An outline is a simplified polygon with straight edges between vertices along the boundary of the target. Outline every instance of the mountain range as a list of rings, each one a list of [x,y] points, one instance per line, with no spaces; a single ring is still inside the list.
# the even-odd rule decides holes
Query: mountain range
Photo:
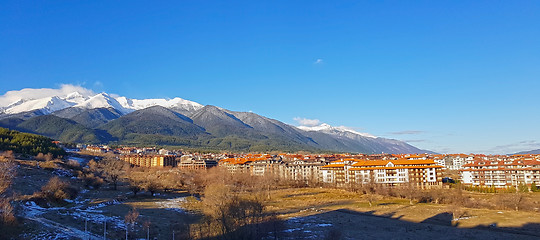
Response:
[[[322,151],[376,153],[424,153],[429,151],[419,149],[401,141],[383,138],[359,132],[343,127],[335,127],[325,124],[314,126],[294,126],[250,112],[237,112],[210,105],[204,105],[179,98],[167,99],[133,99],[106,93],[95,93],[90,90],[75,86],[68,85],[58,89],[26,89],[8,92],[0,97],[0,126],[21,131],[39,134],[66,142],[141,145],[170,145],[219,150],[246,151]]]
[[[540,149],[534,149],[536,150],[525,151],[514,153],[514,155],[518,155],[533,154],[540,154]]]

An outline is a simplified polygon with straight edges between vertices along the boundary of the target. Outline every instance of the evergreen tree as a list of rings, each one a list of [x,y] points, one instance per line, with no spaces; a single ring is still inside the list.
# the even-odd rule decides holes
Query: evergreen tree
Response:
[[[534,192],[540,192],[540,188],[538,188],[538,187],[534,181],[533,181],[531,185],[531,191]]]
[[[518,191],[521,192],[529,192],[529,190],[526,184],[522,183],[519,183],[518,187]]]
[[[40,153],[47,154],[51,154],[55,156],[65,155],[65,151],[52,142],[53,141],[49,138],[33,134],[19,132],[3,128],[0,128],[0,151],[12,151],[16,153],[29,154],[34,156]]]

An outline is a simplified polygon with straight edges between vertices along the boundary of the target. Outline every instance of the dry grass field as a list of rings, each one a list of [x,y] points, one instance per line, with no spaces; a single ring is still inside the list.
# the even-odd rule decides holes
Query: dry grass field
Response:
[[[338,189],[306,188],[302,189],[285,189],[274,192],[267,210],[277,212],[284,218],[293,219],[288,221],[289,232],[296,233],[296,238],[309,238],[317,233],[321,236],[340,236],[347,239],[385,238],[396,239],[426,239],[430,238],[441,239],[512,239],[516,238],[529,239],[538,239],[540,235],[540,216],[539,212],[515,211],[506,211],[487,209],[464,208],[460,209],[460,219],[454,219],[452,215],[453,207],[448,205],[436,204],[412,203],[403,199],[376,196],[371,207],[366,198],[371,196],[357,194]],[[531,194],[531,198],[540,199],[540,194]],[[494,194],[483,196],[487,198],[492,198]]]
[[[457,207],[453,205],[443,204],[411,202],[407,199],[370,194],[363,194],[341,189],[323,188],[279,188],[271,191],[269,195],[261,194],[265,206],[264,212],[280,219],[279,230],[267,233],[267,239],[440,239],[540,239],[540,214],[537,207],[533,210],[523,211]],[[139,192],[135,198],[127,183],[121,183],[116,191],[106,185],[98,189],[89,189],[80,181],[73,178],[60,162],[43,164],[38,168],[34,161],[18,161],[18,174],[13,183],[12,188],[21,204],[18,208],[19,224],[13,231],[23,232],[18,238],[25,239],[79,239],[87,237],[91,239],[102,239],[104,225],[107,224],[107,239],[125,239],[125,216],[135,208],[139,215],[135,224],[129,228],[130,239],[138,239],[146,237],[148,228],[152,239],[172,239],[173,231],[176,239],[189,239],[190,228],[201,219],[200,211],[189,211],[190,204],[184,204],[189,193],[182,191],[162,192],[152,196],[147,192]],[[58,176],[80,190],[76,198],[63,204],[46,206],[42,203],[32,203],[32,195],[37,192],[54,176]],[[464,192],[465,195],[476,201],[487,203],[497,201],[499,194]],[[526,193],[526,198],[531,202],[536,203],[540,201],[540,193]]]

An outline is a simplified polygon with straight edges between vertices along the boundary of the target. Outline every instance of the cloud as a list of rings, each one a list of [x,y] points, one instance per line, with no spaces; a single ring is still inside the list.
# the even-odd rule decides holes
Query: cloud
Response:
[[[409,135],[420,134],[424,133],[424,131],[414,130],[407,130],[405,131],[391,132],[388,134],[395,135]]]
[[[413,139],[409,140],[402,140],[408,143],[415,143],[422,142],[426,142],[426,140],[422,139]]]
[[[316,64],[322,64],[323,63],[323,59],[319,58],[320,59],[315,59],[317,60],[313,63]]]
[[[48,88],[35,89],[27,88],[20,90],[9,91],[4,94],[0,96],[0,107],[4,107],[23,98],[24,99],[36,99],[55,96],[65,97],[69,94],[74,92],[78,92],[84,96],[91,96],[96,94],[92,90],[82,87],[78,85],[66,84],[61,84],[58,89]]]
[[[292,119],[297,122],[302,126],[316,126],[321,124],[320,120],[316,119],[311,119],[296,117]]]
[[[94,82],[93,86],[95,87],[93,88],[97,88],[100,89],[104,87],[103,83],[100,81],[95,81],[97,82]]]
[[[492,148],[485,151],[480,151],[483,152],[494,154],[511,154],[519,152],[540,149],[540,142],[539,142],[535,140],[524,140],[522,141],[496,146]]]

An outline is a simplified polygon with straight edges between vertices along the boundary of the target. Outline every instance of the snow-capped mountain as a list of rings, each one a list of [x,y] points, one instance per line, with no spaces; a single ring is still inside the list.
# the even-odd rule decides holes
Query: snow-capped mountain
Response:
[[[0,126],[40,134],[67,142],[75,142],[106,143],[110,141],[131,144],[135,142],[142,144],[151,144],[190,145],[198,147],[244,151],[285,150],[326,150],[346,152],[379,153],[418,153],[427,152],[401,141],[377,137],[342,126],[333,126],[323,123],[305,121],[305,126],[296,127],[250,112],[237,112],[210,105],[204,106],[198,103],[179,98],[167,99],[135,99],[104,93],[97,93],[81,87],[70,85],[64,85],[59,89],[25,89],[17,91],[10,91],[0,97]]]
[[[141,100],[137,99],[131,99],[124,97],[119,97],[115,99],[121,104],[121,106],[127,109],[138,110],[143,109],[154,106],[161,106],[166,108],[177,109],[181,109],[186,110],[190,112],[193,112],[200,109],[205,106],[198,103],[180,98],[177,97],[172,99],[145,99]]]
[[[85,109],[108,108],[112,108],[124,114],[138,110],[154,106],[161,106],[175,110],[184,113],[189,112],[193,112],[204,107],[201,104],[179,98],[167,99],[132,99],[121,96],[116,96],[105,93],[95,93],[90,90],[81,87],[69,85],[64,85],[59,89],[25,89],[18,91],[11,91],[0,97],[0,114],[9,115],[33,111],[41,111],[42,114],[46,115],[50,113],[71,107]]]
[[[91,97],[84,101],[74,106],[74,107],[79,108],[87,109],[106,108],[111,108],[115,109],[124,114],[134,111],[134,109],[132,109],[126,108],[119,103],[116,99],[105,93],[100,93],[96,95]]]
[[[371,138],[376,138],[376,137],[368,133],[361,133],[351,129],[343,126],[339,126],[335,127],[325,123],[315,126],[300,126],[296,127],[298,128],[305,131],[314,131],[327,133],[329,134],[342,136],[355,139],[355,137],[359,136]]]
[[[425,153],[429,151],[419,149],[402,141],[374,136],[368,133],[362,133],[343,126],[332,126],[323,122],[322,124],[313,126],[297,126],[298,129],[305,131],[305,135],[310,137],[320,144],[329,146],[333,145],[334,149],[339,149],[343,151],[348,151],[355,150],[361,152],[384,153]],[[332,138],[334,142],[330,141]]]
[[[5,114],[15,114],[23,112],[26,112],[34,110],[41,110],[43,114],[48,114],[53,112],[59,110],[70,107],[74,105],[74,103],[66,101],[56,96],[50,96],[52,97],[47,97],[39,99],[20,99],[14,102],[3,108],[0,112],[2,112]]]

